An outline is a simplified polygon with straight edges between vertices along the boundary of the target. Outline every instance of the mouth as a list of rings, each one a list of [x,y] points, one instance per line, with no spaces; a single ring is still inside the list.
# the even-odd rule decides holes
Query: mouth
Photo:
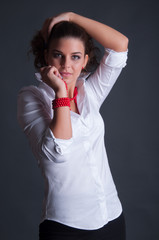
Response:
[[[66,72],[60,72],[61,76],[64,77],[68,77],[72,75],[72,73]]]

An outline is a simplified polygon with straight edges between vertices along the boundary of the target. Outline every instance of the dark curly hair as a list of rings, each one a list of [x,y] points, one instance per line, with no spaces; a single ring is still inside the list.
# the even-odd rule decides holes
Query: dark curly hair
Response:
[[[41,31],[38,31],[31,41],[31,47],[30,52],[32,52],[35,58],[34,61],[34,65],[36,69],[38,69],[47,65],[45,61],[44,53],[46,49],[49,49],[50,42],[55,39],[59,39],[65,37],[72,37],[80,39],[83,43],[85,48],[85,54],[88,54],[89,58],[88,62],[84,70],[82,71],[87,72],[93,72],[97,67],[99,63],[100,53],[100,52],[99,48],[95,46],[92,38],[83,28],[73,22],[63,21],[54,25],[50,34],[47,44],[45,42],[43,37],[41,33]]]

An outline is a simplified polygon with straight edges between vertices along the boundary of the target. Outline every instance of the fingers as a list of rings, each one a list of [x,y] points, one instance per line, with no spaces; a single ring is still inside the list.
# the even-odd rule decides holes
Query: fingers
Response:
[[[48,31],[48,36],[49,36],[53,27],[56,23],[55,19],[53,18],[52,18],[49,23],[47,33]]]
[[[45,41],[46,44],[48,39],[48,38],[54,25],[59,22],[64,21],[69,21],[69,13],[65,12],[67,13],[62,13],[54,17],[49,17],[51,18],[46,19],[43,25],[41,32]]]
[[[61,89],[65,87],[64,81],[63,80],[58,70],[53,66],[45,66],[47,67],[42,67],[40,70],[41,75],[42,79],[42,81],[52,88],[55,92],[59,89],[61,88]]]
[[[49,34],[51,32],[48,31],[50,24],[53,19],[54,18],[50,18],[46,19],[41,30],[42,35],[45,41],[46,44],[49,36]]]
[[[60,78],[61,80],[62,78],[62,77],[57,69],[58,68],[54,68],[56,67],[50,65],[50,66],[43,67],[40,69],[41,77],[42,75],[42,80],[45,82],[49,80],[51,81],[52,80],[56,77]]]
[[[43,25],[41,32],[43,37],[45,41],[46,44],[47,42],[47,41],[51,32],[51,31],[53,27],[57,22],[55,17],[51,17],[51,18],[46,19]]]
[[[47,77],[48,79],[51,73],[55,75],[56,75],[57,69],[55,67],[51,66],[48,66],[40,68],[40,72],[43,80],[47,79],[45,78]]]

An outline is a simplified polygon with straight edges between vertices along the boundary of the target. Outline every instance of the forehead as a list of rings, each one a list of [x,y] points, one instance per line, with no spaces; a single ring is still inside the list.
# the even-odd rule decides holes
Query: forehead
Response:
[[[79,51],[84,52],[84,45],[82,40],[78,38],[70,37],[62,37],[64,38],[54,39],[50,42],[50,47],[48,47],[52,50],[54,49],[59,50],[63,52],[63,51],[65,52],[66,51],[75,52]]]

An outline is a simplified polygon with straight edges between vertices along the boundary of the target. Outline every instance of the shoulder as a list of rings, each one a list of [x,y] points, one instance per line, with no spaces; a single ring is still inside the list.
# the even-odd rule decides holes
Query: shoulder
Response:
[[[32,85],[30,86],[29,86],[21,88],[18,94],[17,99],[17,111],[18,115],[29,112],[38,108],[42,106],[44,97],[43,99],[42,93],[38,87]]]
[[[32,85],[28,86],[26,86],[21,88],[18,93],[18,95],[31,95],[35,94],[35,95],[39,93],[40,93],[40,89],[36,86]]]
[[[33,99],[43,99],[44,94],[42,90],[39,87],[32,85],[28,86],[26,86],[20,89],[18,93],[18,99],[20,99],[20,101],[31,101]]]

